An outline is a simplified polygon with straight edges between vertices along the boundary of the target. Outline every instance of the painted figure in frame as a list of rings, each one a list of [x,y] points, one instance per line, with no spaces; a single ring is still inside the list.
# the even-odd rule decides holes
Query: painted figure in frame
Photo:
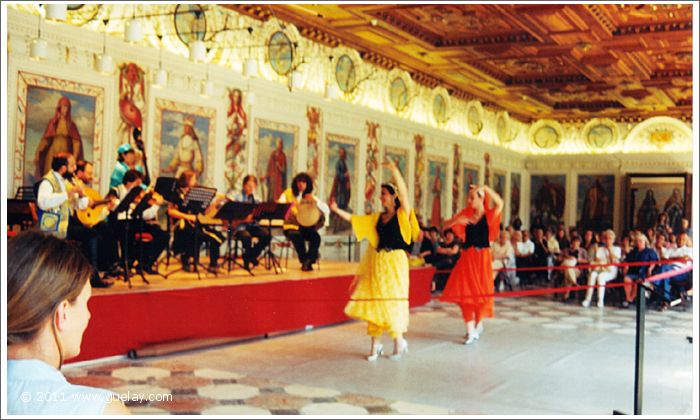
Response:
[[[199,178],[204,171],[204,165],[201,148],[198,137],[194,128],[195,122],[194,117],[188,116],[183,119],[183,131],[175,151],[175,154],[168,168],[168,172],[174,172],[177,179],[185,170],[193,170]]]
[[[55,113],[53,117],[48,123],[41,139],[37,147],[34,160],[35,166],[35,178],[40,180],[42,176],[51,170],[51,163],[55,155],[62,152],[67,152],[72,154],[78,160],[84,159],[83,146],[81,137],[76,125],[73,121],[71,115],[71,101],[65,96],[61,96],[57,104]]]
[[[335,166],[335,173],[331,189],[329,202],[335,201],[339,208],[346,211],[350,211],[349,206],[351,194],[351,184],[347,161],[347,152],[345,147],[338,148],[338,157]],[[334,233],[344,229],[347,223],[343,223],[342,219],[337,217],[334,212],[331,216],[331,227]]]
[[[282,138],[277,138],[276,143],[276,148],[270,156],[268,161],[266,173],[267,191],[268,192],[267,201],[275,201],[284,191],[286,187],[287,159],[283,149],[284,145]]]

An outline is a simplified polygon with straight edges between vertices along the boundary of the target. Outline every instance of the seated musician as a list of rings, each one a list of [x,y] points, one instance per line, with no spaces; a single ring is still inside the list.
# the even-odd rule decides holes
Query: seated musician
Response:
[[[90,201],[80,186],[75,186],[72,181],[76,166],[75,156],[66,152],[60,152],[53,157],[50,171],[46,173],[36,186],[39,228],[43,231],[63,239],[73,240],[79,242],[83,251],[88,258],[94,270],[91,280],[92,287],[108,287],[113,284],[100,278],[98,267],[98,236],[95,231],[84,226],[80,222],[73,214],[74,209],[86,209]]]
[[[258,258],[262,252],[269,244],[271,239],[269,230],[261,226],[252,220],[252,214],[250,219],[237,227],[235,235],[236,239],[242,242],[244,250],[243,258],[246,270],[249,270],[251,265],[258,266]],[[253,203],[258,204],[260,201],[254,194],[257,187],[257,178],[253,175],[248,175],[244,177],[241,192],[234,194],[232,201],[239,202]],[[253,247],[253,239],[256,239],[256,243]]]
[[[321,240],[320,236],[317,231],[321,226],[322,222],[314,226],[309,227],[300,225],[297,220],[299,213],[299,207],[306,202],[314,202],[318,209],[322,212],[324,221],[329,220],[329,214],[330,210],[327,204],[320,200],[312,194],[313,188],[313,182],[310,176],[303,172],[296,175],[293,180],[291,188],[287,188],[278,199],[278,203],[291,203],[290,211],[283,227],[285,236],[293,243],[299,260],[302,266],[302,271],[312,271],[312,266],[318,259],[318,251],[320,246]],[[306,242],[309,243],[307,249]]]
[[[87,226],[93,229],[98,234],[98,260],[100,271],[106,271],[107,275],[114,277],[121,275],[120,270],[117,237],[105,219],[116,206],[116,202],[108,197],[103,201],[97,191],[92,188],[92,183],[94,179],[93,172],[94,167],[92,163],[84,160],[78,160],[73,183],[85,191],[89,200],[88,207],[94,211],[92,223]],[[79,210],[78,213],[83,212],[87,213],[87,210]],[[103,204],[101,208],[95,206]]]
[[[195,256],[194,243],[196,231],[198,244],[206,243],[209,249],[210,261],[208,271],[212,273],[216,273],[218,268],[218,260],[220,253],[220,246],[224,242],[224,238],[220,233],[209,226],[197,224],[197,215],[193,214],[187,213],[183,202],[186,195],[192,187],[197,186],[197,173],[192,170],[185,170],[178,178],[177,184],[180,197],[180,201],[176,204],[170,203],[168,211],[168,215],[177,220],[174,231],[173,250],[176,254],[180,254],[184,272],[193,272],[193,268],[190,264],[190,258],[196,263]],[[210,206],[216,206],[216,199]],[[195,252],[199,252],[198,248]]]
[[[157,219],[158,209],[163,200],[158,196],[154,196],[152,204],[143,211],[142,216],[143,223],[133,223],[128,227],[131,232],[143,234],[147,233],[152,236],[152,240],[148,242],[142,240],[139,246],[143,246],[143,259],[139,261],[139,267],[148,274],[158,274],[157,267],[153,267],[158,257],[167,246],[168,236],[166,232],[162,230],[158,224],[152,223]],[[124,174],[121,184],[109,191],[108,196],[116,198],[120,203],[133,188],[141,188],[144,176],[139,170],[131,169]],[[126,227],[125,223],[127,219],[132,220],[133,217],[131,213],[140,200],[138,199],[132,202],[128,211],[122,212],[117,215],[117,220],[113,222],[113,229],[117,234],[118,239],[123,241]],[[139,256],[140,250],[135,244],[134,236],[130,236],[128,245],[124,242],[121,247],[129,246],[128,254],[132,262]],[[145,190],[141,195],[146,195]]]

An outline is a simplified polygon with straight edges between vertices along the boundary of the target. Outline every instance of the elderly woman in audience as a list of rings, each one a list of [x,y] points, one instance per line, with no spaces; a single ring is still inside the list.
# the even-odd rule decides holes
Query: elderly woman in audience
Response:
[[[60,371],[63,361],[77,356],[80,352],[82,337],[91,316],[87,304],[91,294],[90,277],[92,273],[91,265],[79,250],[71,244],[55,237],[36,231],[25,231],[7,242],[7,391],[8,415],[93,416],[106,414],[126,415],[130,413],[116,395],[107,390],[70,384]]]
[[[604,307],[605,286],[607,282],[616,278],[618,273],[618,268],[615,264],[619,263],[621,255],[621,251],[619,246],[614,245],[616,235],[613,230],[609,229],[603,232],[602,237],[603,241],[602,245],[594,244],[589,254],[593,264],[598,264],[601,266],[592,268],[589,275],[588,282],[589,287],[586,292],[586,296],[581,306],[587,307],[590,306],[593,293],[593,288],[589,286],[598,285],[598,300],[597,305],[600,309]]]
[[[507,230],[504,230],[499,233],[499,238],[491,244],[493,262],[492,266],[494,273],[494,281],[501,279],[498,283],[498,290],[503,292],[506,282],[511,290],[514,284],[515,272],[513,271],[503,271],[504,268],[515,268],[515,252],[510,241],[510,235]]]
[[[652,273],[655,265],[644,265],[626,266],[623,268],[624,278],[625,299],[622,303],[623,308],[629,307],[636,297],[637,291],[637,282],[648,278]],[[635,263],[654,262],[660,260],[657,254],[649,245],[647,237],[641,233],[637,233],[633,238],[634,247],[627,256],[626,263]]]

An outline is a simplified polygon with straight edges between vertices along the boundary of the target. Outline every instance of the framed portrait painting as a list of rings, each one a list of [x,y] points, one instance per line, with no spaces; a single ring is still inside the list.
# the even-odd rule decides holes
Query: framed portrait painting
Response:
[[[385,146],[383,149],[383,157],[379,164],[385,160],[391,160],[395,162],[405,180],[408,184],[407,175],[408,177],[408,165],[409,153],[408,149],[405,149],[397,147]],[[391,173],[388,169],[381,167],[381,183],[395,183],[395,182]]]
[[[531,175],[530,228],[546,228],[552,226],[556,227],[563,219],[565,208],[565,195],[566,175]]]
[[[335,134],[328,133],[326,142],[323,177],[324,191],[325,195],[324,199],[328,204],[332,201],[336,202],[338,207],[349,212],[354,212],[356,206],[358,190],[358,151],[359,139]],[[336,234],[350,233],[351,225],[332,212],[329,223],[329,233]]]
[[[260,198],[266,201],[276,201],[285,189],[289,187],[295,174],[296,162],[296,154],[298,138],[298,126],[265,120],[255,119],[255,139],[256,143],[255,172],[259,177]]]
[[[521,174],[517,173],[511,173],[511,182],[510,205],[510,224],[515,226],[516,219],[519,223],[520,221],[521,192],[522,188]]]
[[[178,177],[186,170],[194,170],[197,174],[200,185],[211,186],[213,183],[213,173],[216,109],[177,102],[156,97],[155,104],[155,127],[154,138],[156,139],[153,159],[150,159],[153,172],[161,176]]]
[[[466,163],[462,165],[462,192],[460,200],[459,211],[466,206],[466,199],[468,195],[469,191],[470,185],[479,185],[479,175],[480,169],[478,165],[468,164]]]
[[[613,210],[615,186],[615,175],[579,175],[577,182],[577,223],[580,228],[584,230],[590,229],[594,231],[601,231],[613,227]]]
[[[690,212],[689,205],[692,200],[692,195],[690,174],[678,173],[680,174],[630,174],[627,178],[627,208],[625,224],[626,229],[638,229],[645,233],[650,228],[670,230],[677,235],[681,230],[681,221],[684,217],[690,221]],[[662,221],[662,214],[666,214],[665,221]]]
[[[429,222],[430,226],[435,226],[441,228],[443,220],[448,217],[447,208],[447,192],[451,189],[447,184],[448,158],[437,156],[427,156],[428,166],[428,183],[427,194],[429,206],[427,215],[429,215]]]
[[[93,162],[95,176],[94,185],[98,185],[101,162],[101,149],[103,129],[104,99],[104,88],[20,71],[18,75],[17,122],[17,139],[14,152],[15,161],[13,179],[15,186],[32,186],[42,178],[51,168],[51,161],[56,154],[63,152],[73,153],[77,160],[82,159]]]

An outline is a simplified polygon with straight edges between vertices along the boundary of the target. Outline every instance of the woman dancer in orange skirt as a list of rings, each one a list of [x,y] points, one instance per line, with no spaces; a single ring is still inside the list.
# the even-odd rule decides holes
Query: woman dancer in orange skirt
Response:
[[[451,228],[462,240],[462,250],[460,258],[451,273],[440,300],[459,304],[467,329],[464,345],[472,344],[483,330],[482,320],[486,317],[493,317],[493,298],[494,288],[490,242],[496,239],[499,232],[503,200],[494,190],[487,186],[478,187],[471,184],[467,200],[467,207],[445,223],[447,228]],[[493,200],[493,207],[489,207],[489,199]]]

